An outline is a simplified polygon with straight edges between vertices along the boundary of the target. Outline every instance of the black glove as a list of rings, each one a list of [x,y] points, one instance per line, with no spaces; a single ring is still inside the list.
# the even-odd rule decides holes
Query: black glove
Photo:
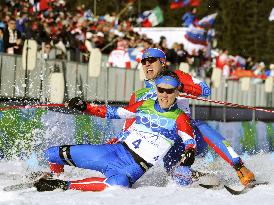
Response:
[[[80,99],[82,98],[76,97],[74,99],[73,97],[70,101],[69,99],[68,106],[69,108],[76,109],[80,111],[85,111],[87,108],[87,103],[84,101]]]
[[[68,184],[68,182],[66,181],[61,180],[57,179],[45,179],[43,178],[34,183],[34,187],[38,188],[37,189],[37,191],[41,192],[46,191],[52,191],[56,189],[60,189],[67,190]]]
[[[183,166],[190,166],[194,163],[195,159],[195,150],[196,149],[191,148],[187,149],[183,155],[182,156],[182,157],[180,165]]]

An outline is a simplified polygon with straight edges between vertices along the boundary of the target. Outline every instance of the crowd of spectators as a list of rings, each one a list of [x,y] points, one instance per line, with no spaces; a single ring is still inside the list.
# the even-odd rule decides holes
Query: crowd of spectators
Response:
[[[94,16],[90,10],[83,5],[78,7],[74,10],[68,10],[64,0],[53,0],[49,3],[47,8],[40,8],[35,0],[24,1],[16,0],[7,0],[0,6],[0,52],[4,52],[10,54],[21,54],[24,41],[27,39],[33,39],[37,41],[40,49],[37,57],[46,59],[55,58],[65,59],[73,61],[88,62],[89,52],[94,48],[98,48],[104,54],[109,55],[109,66],[123,67],[129,69],[136,69],[140,60],[140,56],[143,50],[149,47],[157,47],[163,50],[167,55],[167,63],[170,69],[177,69],[182,62],[187,62],[190,66],[193,74],[202,78],[211,75],[212,67],[218,67],[223,70],[223,76],[227,78],[232,78],[236,79],[246,75],[260,79],[256,82],[261,82],[268,76],[274,76],[274,65],[267,66],[262,62],[255,62],[250,58],[243,58],[239,56],[230,56],[227,51],[215,50],[214,55],[207,55],[205,50],[194,51],[191,53],[186,52],[183,44],[178,43],[174,43],[172,47],[168,49],[166,37],[162,36],[159,42],[154,42],[148,36],[139,34],[133,31],[134,22],[131,18],[127,19],[119,19],[116,13],[107,14],[103,16]],[[138,50],[135,64],[129,56],[129,51]],[[189,15],[184,17],[184,21],[190,18]],[[121,60],[120,56],[124,56],[124,60]],[[49,54],[54,52],[54,56]],[[192,13],[197,12],[194,9]]]

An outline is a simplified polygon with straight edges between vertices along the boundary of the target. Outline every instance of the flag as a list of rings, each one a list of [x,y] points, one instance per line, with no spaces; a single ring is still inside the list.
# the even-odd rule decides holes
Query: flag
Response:
[[[203,29],[197,28],[193,26],[185,29],[185,34],[184,34],[182,39],[185,51],[186,50],[191,56],[195,50],[195,54],[196,53],[200,50],[202,50],[206,49],[207,44],[205,30]]]
[[[48,5],[49,1],[47,0],[40,0],[40,5],[39,6],[41,11],[48,9]]]
[[[138,19],[137,21],[142,24],[142,27],[150,27],[157,26],[159,24],[163,22],[164,18],[163,19],[163,14],[162,9],[158,6],[153,9],[154,10],[144,11]]]
[[[89,20],[93,20],[94,16],[90,9],[86,10],[85,10],[83,15],[84,17],[84,19]]]
[[[33,11],[39,12],[37,11],[43,11],[48,9],[48,6],[49,0],[41,0],[38,2],[33,1],[29,2],[33,5],[33,9],[32,7]]]
[[[273,7],[269,17],[269,21],[270,21],[274,20],[274,9]]]
[[[199,6],[200,4],[200,0],[173,0],[170,4],[170,9],[176,9],[188,6]]]
[[[199,27],[208,28],[212,28],[215,22],[215,21],[217,14],[218,13],[213,13],[215,14],[211,14],[207,16],[206,16],[200,20],[199,20],[197,24]]]
[[[245,68],[246,64],[246,59],[240,56],[236,56],[235,58],[236,66],[239,67]]]
[[[204,29],[199,29],[194,27],[190,27],[192,28],[189,28],[185,35],[185,38],[189,41],[194,44],[198,44],[206,46],[207,44],[206,38],[205,31]]]

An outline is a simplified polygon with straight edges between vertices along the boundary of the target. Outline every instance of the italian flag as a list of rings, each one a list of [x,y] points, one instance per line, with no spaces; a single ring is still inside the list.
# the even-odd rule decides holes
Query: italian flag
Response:
[[[143,18],[142,26],[145,27],[152,27],[156,26],[164,21],[163,14],[163,13],[162,9],[158,6],[156,7],[152,10],[143,12],[144,20]]]

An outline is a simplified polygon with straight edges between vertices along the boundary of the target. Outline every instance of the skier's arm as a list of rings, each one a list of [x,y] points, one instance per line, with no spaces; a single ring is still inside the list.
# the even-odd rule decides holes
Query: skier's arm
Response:
[[[126,119],[126,120],[123,126],[123,130],[127,130],[133,123],[136,120],[134,119]],[[119,139],[116,137],[114,137],[106,141],[107,144],[113,144],[119,142]],[[132,105],[136,103],[136,99],[134,91],[131,95],[129,103],[129,105]]]
[[[190,119],[185,113],[183,113],[177,118],[176,122],[177,128],[177,132],[178,134],[182,139],[185,146],[185,150],[187,150],[191,148],[194,149],[196,149],[196,142],[194,139],[193,131],[191,126]]]
[[[179,78],[180,81],[183,85],[183,92],[189,94],[199,97],[199,96],[204,97],[208,97],[211,93],[210,87],[203,81],[200,80],[196,78],[194,78],[190,75],[179,70],[176,70],[175,72]]]
[[[136,113],[137,108],[145,101],[141,101],[129,106],[125,107],[117,107],[113,106],[97,105],[91,104],[84,101],[79,98],[74,98],[69,101],[68,107],[73,108],[71,109],[76,109],[85,113],[99,117],[103,118],[112,119],[127,119],[134,118]]]
[[[185,148],[184,152],[182,156],[181,163],[179,163],[183,166],[190,166],[194,163],[195,159],[196,147],[196,142],[194,139],[194,137],[189,117],[184,113],[178,117],[176,121],[178,134],[182,139],[185,146]]]

